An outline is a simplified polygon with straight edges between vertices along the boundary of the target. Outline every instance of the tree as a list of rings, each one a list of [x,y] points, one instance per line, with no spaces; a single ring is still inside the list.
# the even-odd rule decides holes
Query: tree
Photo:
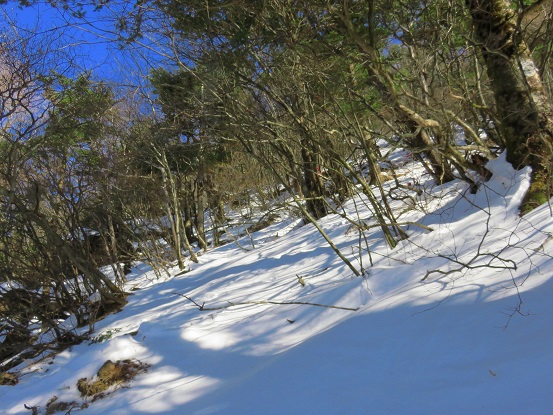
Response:
[[[188,194],[184,201],[183,209],[179,213],[183,217],[189,239],[196,239],[200,248],[207,250],[207,239],[205,227],[205,212],[209,199],[208,194],[214,193],[212,175],[214,166],[225,161],[226,151],[216,134],[220,121],[219,108],[210,95],[208,89],[204,88],[205,76],[196,71],[179,70],[172,74],[163,68],[152,71],[151,81],[164,117],[159,126],[172,150],[171,160],[173,167],[181,177]],[[196,232],[196,237],[192,236],[192,215]],[[211,208],[218,209],[217,204]]]
[[[508,0],[466,0],[466,4],[471,14],[475,37],[481,49],[494,94],[500,126],[507,151],[507,160],[517,169],[527,166],[532,167],[532,183],[520,209],[524,213],[549,200],[551,196],[552,184],[551,172],[553,151],[553,109],[551,98],[547,95],[536,64],[520,30],[519,15]]]
[[[82,315],[81,323],[92,322],[96,313],[104,314],[125,304],[125,295],[120,287],[100,272],[92,254],[92,248],[84,217],[98,201],[99,188],[94,181],[94,172],[98,172],[100,140],[105,137],[106,113],[112,106],[111,93],[101,87],[95,88],[84,76],[73,80],[64,77],[46,76],[30,58],[32,50],[21,54],[3,54],[2,60],[11,70],[3,73],[2,102],[10,105],[4,105],[1,116],[0,163],[0,277],[3,284],[1,317],[3,321],[2,331],[8,333],[1,356],[16,354],[27,345],[31,337],[23,335],[32,316],[41,325],[44,331],[53,330],[58,344],[67,344],[76,339],[71,333],[59,328],[56,321],[68,313],[79,313],[80,306],[86,303],[92,294],[99,294],[99,301]],[[16,303],[26,298],[25,306],[17,308]]]

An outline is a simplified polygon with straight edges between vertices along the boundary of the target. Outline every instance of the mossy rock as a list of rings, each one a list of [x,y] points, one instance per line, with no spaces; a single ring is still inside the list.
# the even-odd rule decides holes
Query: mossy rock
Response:
[[[551,194],[551,185],[547,176],[544,172],[538,172],[533,175],[531,185],[523,200],[520,210],[520,214],[523,215],[529,212],[543,204],[548,202]]]
[[[544,192],[539,192],[535,192],[529,193],[525,197],[520,210],[521,216],[529,212],[543,204],[548,202],[549,198]]]
[[[98,396],[104,392],[109,388],[109,385],[99,380],[89,380],[86,378],[80,378],[77,383],[77,388],[83,397],[85,396],[89,397],[94,396]]]
[[[1,373],[0,374],[0,385],[11,386],[15,385],[18,383],[19,379],[17,374],[9,372],[3,372]]]
[[[93,397],[97,398],[102,396],[110,387],[129,382],[140,373],[144,372],[148,369],[149,365],[143,363],[137,360],[131,359],[114,362],[107,360],[98,371],[96,377],[90,380],[86,378],[81,378],[77,383],[77,388],[82,396]]]

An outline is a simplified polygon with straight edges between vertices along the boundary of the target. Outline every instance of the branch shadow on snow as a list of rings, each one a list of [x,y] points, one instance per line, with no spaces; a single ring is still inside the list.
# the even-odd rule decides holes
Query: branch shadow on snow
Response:
[[[163,330],[157,322],[144,323],[133,337],[156,362],[148,375],[138,379],[131,389],[123,392],[118,402],[97,402],[94,410],[101,414],[102,406],[128,414],[145,413],[175,413],[208,414],[245,413],[282,414],[294,407],[300,413],[332,413],[359,414],[362,407],[387,408],[390,413],[406,413],[415,407],[426,413],[438,413],[446,409],[455,414],[470,413],[474,399],[483,399],[474,393],[486,395],[484,400],[509,413],[516,408],[524,411],[521,395],[542,401],[545,395],[535,386],[544,380],[544,374],[527,372],[523,360],[514,357],[535,353],[545,353],[550,357],[553,344],[539,330],[538,320],[545,318],[553,312],[553,305],[539,300],[553,290],[553,281],[549,280],[541,286],[526,293],[529,302],[544,305],[528,318],[513,320],[508,330],[502,330],[506,317],[503,313],[516,300],[514,294],[502,295],[509,288],[499,284],[485,287],[480,284],[450,292],[436,311],[431,296],[421,304],[420,292],[409,301],[380,308],[368,306],[363,312],[300,342],[296,346],[279,353],[251,354],[250,348],[239,344],[218,348],[209,348],[198,339],[189,342],[183,338],[183,327],[176,327],[180,318],[176,316],[165,322]],[[271,333],[265,332],[253,337],[244,336],[243,343],[264,343]],[[513,383],[517,393],[506,394],[501,379],[520,377]],[[520,344],[519,348],[490,349],[489,344]],[[167,341],[166,325],[173,326],[173,341]],[[553,358],[543,366],[544,373],[551,373]],[[317,313],[304,313],[303,319],[317,319]],[[541,340],[530,344],[519,340],[525,337]],[[247,326],[234,327],[239,338]],[[471,307],[466,307],[467,297],[471,299]],[[282,327],[295,327],[283,321]]]

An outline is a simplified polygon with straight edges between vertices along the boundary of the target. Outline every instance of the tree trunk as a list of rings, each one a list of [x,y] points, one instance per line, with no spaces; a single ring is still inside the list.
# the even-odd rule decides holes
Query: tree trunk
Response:
[[[530,210],[549,199],[551,188],[551,158],[553,154],[553,109],[550,101],[545,92],[538,70],[527,46],[517,28],[517,13],[511,9],[510,4],[507,0],[465,0],[471,15],[476,38],[480,43],[495,98],[500,126],[507,151],[507,160],[517,169],[527,166],[532,167],[532,183],[521,208],[522,212]]]
[[[172,234],[172,245],[180,271],[185,268],[184,261],[181,249],[181,231],[178,217],[179,211],[177,210],[178,206],[172,206],[175,201],[175,197],[173,197],[169,194],[168,187],[173,183],[168,183],[167,175],[172,173],[163,166],[159,168],[162,175],[162,189],[165,200],[165,207],[168,220],[169,220]],[[174,189],[171,185],[171,189],[173,196],[174,196]]]
[[[306,203],[307,209],[311,215],[317,220],[323,217],[327,214],[324,198],[324,186],[321,175],[320,166],[317,161],[317,153],[309,149],[314,146],[309,139],[305,138],[302,141],[302,146],[301,151],[303,166],[303,193],[306,199]]]
[[[194,214],[193,210],[194,200],[194,186],[193,181],[189,180],[185,180],[184,185],[184,192],[188,195],[184,203],[183,209],[185,234],[189,242],[192,243],[198,238],[194,235],[193,226]]]
[[[110,257],[112,261],[114,268],[116,279],[119,284],[122,285],[126,282],[126,275],[119,261],[120,259],[118,248],[117,238],[112,215],[108,213],[107,218],[108,233],[109,239],[109,244],[106,243],[106,247],[107,253]]]
[[[190,260],[198,264],[198,260],[190,241],[187,236],[186,229],[186,221],[182,214],[182,213],[178,215],[179,225],[183,229],[182,236],[182,242],[183,248],[187,250],[189,252],[190,256]]]
[[[197,234],[198,242],[198,246],[205,252],[207,249],[207,245],[205,231],[205,191],[203,179],[199,176],[195,183],[195,222]]]
[[[215,212],[212,215],[212,224],[213,232],[212,230],[213,238],[213,246],[216,247],[220,245],[220,239],[221,231],[224,227],[225,216],[224,203],[222,196],[218,196],[210,211]]]

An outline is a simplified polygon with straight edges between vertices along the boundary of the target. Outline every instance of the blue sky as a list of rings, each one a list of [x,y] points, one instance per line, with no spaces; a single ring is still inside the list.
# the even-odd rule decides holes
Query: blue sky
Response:
[[[123,68],[123,64],[128,64],[125,54],[114,41],[116,36],[110,31],[114,24],[103,20],[104,16],[93,12],[87,13],[87,22],[78,21],[65,11],[51,7],[48,3],[40,2],[29,7],[22,8],[16,4],[10,3],[0,6],[0,30],[5,33],[16,33],[24,38],[37,34],[47,41],[51,40],[51,46],[60,52],[67,59],[71,59],[75,72],[91,71],[95,73],[96,77],[113,81],[122,81],[122,74],[129,74]]]

